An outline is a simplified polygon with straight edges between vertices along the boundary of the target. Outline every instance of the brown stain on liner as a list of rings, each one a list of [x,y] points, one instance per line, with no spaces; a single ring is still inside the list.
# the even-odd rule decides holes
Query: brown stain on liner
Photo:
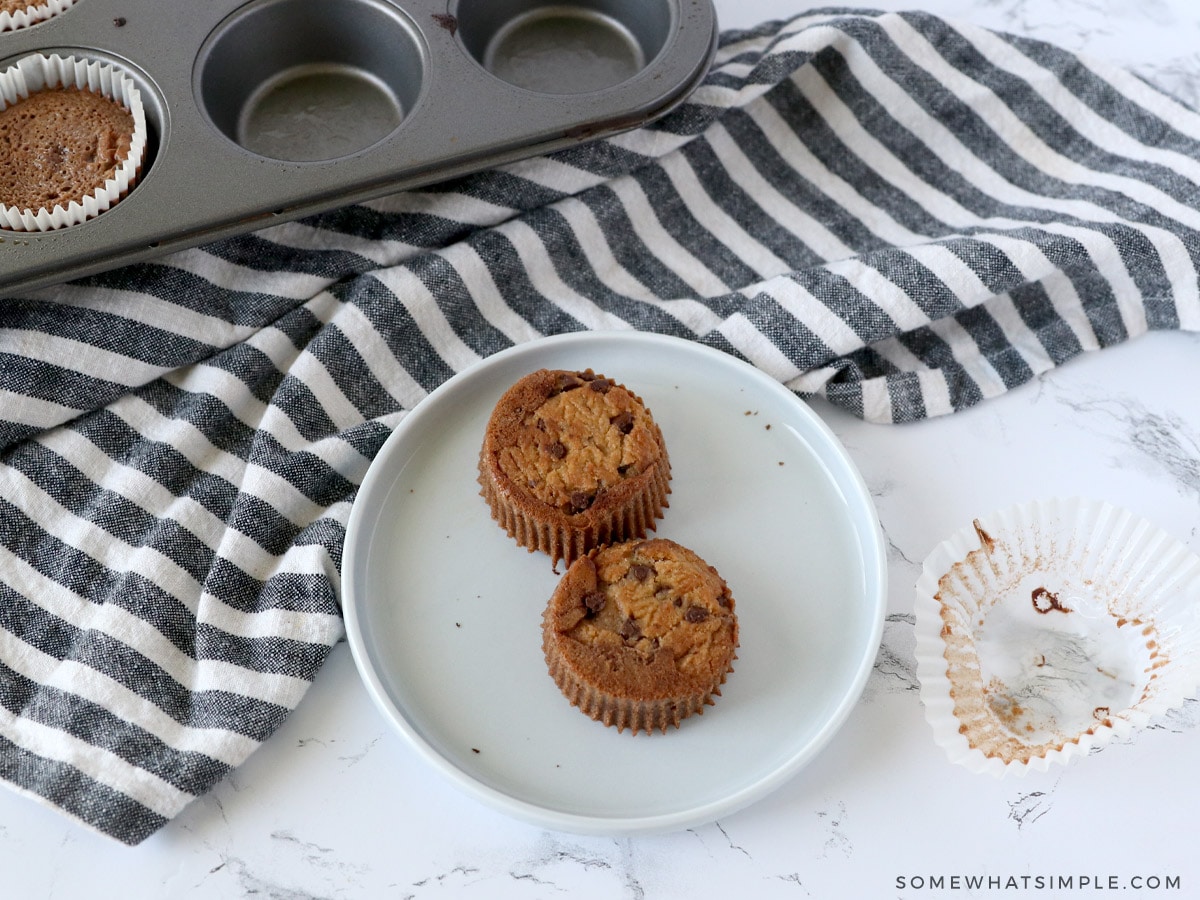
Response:
[[[1044,615],[1054,611],[1065,613],[1071,613],[1070,609],[1061,604],[1058,594],[1043,587],[1036,587],[1031,593],[1031,600],[1034,610],[1038,613]]]

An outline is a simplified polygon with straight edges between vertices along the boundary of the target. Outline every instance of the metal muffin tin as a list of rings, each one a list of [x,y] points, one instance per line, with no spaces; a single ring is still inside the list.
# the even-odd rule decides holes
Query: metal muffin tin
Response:
[[[136,187],[111,209],[84,223],[49,232],[0,231],[0,292],[55,283],[339,206],[426,184],[636,127],[666,112],[686,97],[706,73],[716,45],[717,22],[710,0],[217,0],[177,8],[157,0],[78,0],[70,9],[37,25],[0,34],[0,70],[29,53],[70,55],[113,62],[131,75],[141,90],[151,133],[146,167]]]

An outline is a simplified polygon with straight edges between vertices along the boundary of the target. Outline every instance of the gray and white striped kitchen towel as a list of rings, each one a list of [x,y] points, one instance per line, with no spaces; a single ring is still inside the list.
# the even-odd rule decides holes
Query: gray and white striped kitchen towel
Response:
[[[0,770],[9,784],[126,843],[139,843],[246,758],[296,706],[343,630],[338,605],[340,544],[356,487],[388,432],[434,387],[484,355],[540,335],[583,329],[642,329],[687,337],[744,357],[803,396],[820,396],[871,421],[904,422],[952,412],[1016,386],[1078,354],[1154,329],[1195,329],[1200,321],[1200,116],[1128,74],[1043,44],[921,15],[824,10],[724,36],[712,72],[687,103],[656,124],[614,138],[56,287],[0,300]]]

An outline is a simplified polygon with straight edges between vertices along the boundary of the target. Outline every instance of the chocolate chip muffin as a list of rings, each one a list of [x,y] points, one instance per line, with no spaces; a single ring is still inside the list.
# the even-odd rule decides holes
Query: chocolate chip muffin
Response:
[[[141,94],[132,75],[112,63],[70,55],[31,53],[0,71],[0,228],[18,231],[42,232],[77,225],[107,211],[131,192],[148,164],[149,130]]]
[[[493,517],[521,547],[549,554],[554,565],[561,559],[569,565],[594,547],[647,535],[668,503],[670,464],[662,433],[641,399],[625,387],[595,372],[541,369],[522,378],[501,396],[487,424],[479,459],[479,482]]]
[[[115,101],[95,92],[72,87],[37,91],[0,110],[0,203],[22,210],[53,209],[56,205],[65,207],[72,201],[79,203],[111,179],[129,154],[135,127],[133,114]]]
[[[625,542],[596,549],[570,566],[551,597],[543,617],[543,648],[549,672],[567,699],[591,718],[622,731],[664,731],[711,704],[731,671],[738,644],[738,623],[731,591],[716,570],[694,552],[670,540],[657,538]]]

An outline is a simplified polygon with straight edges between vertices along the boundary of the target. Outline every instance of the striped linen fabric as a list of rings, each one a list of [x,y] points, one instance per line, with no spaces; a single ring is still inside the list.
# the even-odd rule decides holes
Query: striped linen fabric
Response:
[[[827,10],[724,35],[711,73],[686,103],[653,125],[564,152],[337,211],[0,302],[0,770],[9,785],[124,843],[140,843],[255,751],[299,702],[343,630],[338,601],[340,552],[350,505],[374,453],[403,416],[448,377],[497,350],[547,334],[586,329],[637,329],[680,335],[743,357],[804,397],[821,397],[872,422],[908,422],[953,412],[1014,387],[1075,356],[1153,329],[1196,329],[1200,214],[1200,116],[1129,74],[1040,43],[921,15]]]

